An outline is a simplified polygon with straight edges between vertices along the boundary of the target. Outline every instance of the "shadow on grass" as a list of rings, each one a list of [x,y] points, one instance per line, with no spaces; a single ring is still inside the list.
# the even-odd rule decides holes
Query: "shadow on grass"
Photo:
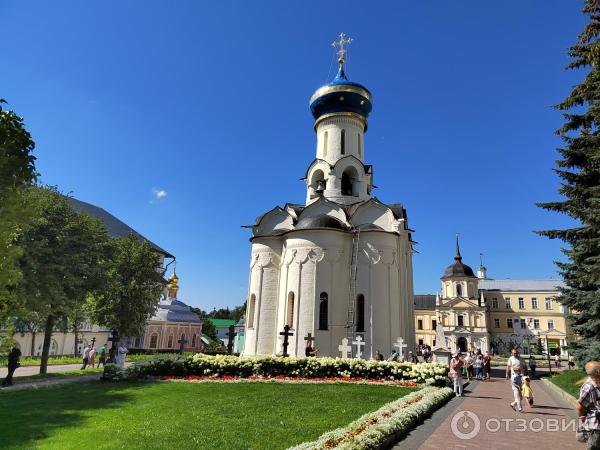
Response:
[[[129,385],[121,385],[96,381],[73,384],[65,384],[37,389],[32,389],[0,392],[0,447],[4,449],[9,448],[33,448],[35,442],[51,436],[56,429],[80,426],[85,421],[88,411],[118,407],[130,399],[131,395],[119,391],[133,387]]]

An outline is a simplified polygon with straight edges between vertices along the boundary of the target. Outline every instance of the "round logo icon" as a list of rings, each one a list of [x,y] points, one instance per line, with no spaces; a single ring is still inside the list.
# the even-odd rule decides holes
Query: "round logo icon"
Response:
[[[470,411],[458,411],[453,417],[451,423],[451,428],[454,435],[462,440],[470,440],[477,436],[480,431],[481,425],[480,421],[476,414]]]

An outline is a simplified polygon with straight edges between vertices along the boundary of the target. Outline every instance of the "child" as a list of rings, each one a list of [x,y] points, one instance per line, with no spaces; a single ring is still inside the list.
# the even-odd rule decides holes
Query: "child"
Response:
[[[532,390],[530,384],[530,378],[527,376],[523,378],[524,382],[521,389],[521,393],[527,404],[531,407],[533,406],[534,400]]]
[[[517,411],[522,412],[522,405],[521,407],[522,397],[521,391],[522,383],[522,378],[520,372],[520,368],[516,367],[513,370],[513,374],[511,377],[511,385],[513,393],[514,400],[510,405],[513,410]]]

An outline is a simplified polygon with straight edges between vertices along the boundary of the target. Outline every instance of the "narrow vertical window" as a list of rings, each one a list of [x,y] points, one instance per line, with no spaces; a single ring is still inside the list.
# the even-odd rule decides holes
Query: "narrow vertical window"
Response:
[[[356,303],[356,332],[365,332],[365,304],[364,295],[360,294],[357,298]]]
[[[325,291],[320,294],[319,307],[319,330],[328,330],[328,295]]]
[[[171,334],[168,338],[168,348],[172,348],[173,346],[173,337]]]
[[[323,136],[323,156],[325,157],[327,156],[328,142],[328,133],[329,132],[325,131]]]
[[[345,153],[345,130],[341,130],[341,154],[344,155]]]
[[[256,299],[254,294],[252,294],[249,301],[248,310],[247,314],[248,328],[252,328],[254,327],[254,323],[255,305]]]
[[[462,288],[461,284],[457,284],[456,287],[457,297],[462,297]]]
[[[358,156],[361,157],[362,155],[361,135],[359,132],[357,135],[357,139],[358,147],[357,145],[358,151]]]
[[[158,335],[156,334],[152,334],[150,340],[150,348],[157,348]]]
[[[293,292],[289,292],[288,297],[287,307],[287,311],[286,324],[291,328],[293,328],[294,312],[294,294]]]
[[[193,349],[194,348],[196,347],[196,343],[197,335],[195,334],[194,333],[192,337],[192,341],[191,345]]]

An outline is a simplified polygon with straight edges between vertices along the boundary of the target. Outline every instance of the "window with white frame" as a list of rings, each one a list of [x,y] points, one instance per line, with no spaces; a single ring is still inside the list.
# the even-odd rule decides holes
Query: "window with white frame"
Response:
[[[547,325],[549,330],[554,329],[554,320],[550,319],[547,321]]]
[[[550,310],[553,309],[552,298],[545,298],[545,306],[546,310]]]
[[[534,329],[540,329],[540,323],[539,319],[534,319],[533,324],[534,322]]]
[[[494,328],[500,328],[500,320],[498,319],[494,319]]]
[[[498,309],[498,299],[499,298],[495,297],[493,298],[492,299],[492,308],[494,309]]]
[[[538,303],[537,298],[533,297],[531,300],[532,305],[532,309],[538,309]]]
[[[505,308],[507,309],[511,309],[511,300],[508,296],[506,299],[505,297]]]
[[[524,298],[518,298],[519,309],[525,309],[525,302]]]
[[[513,327],[513,319],[511,318],[507,318],[507,328],[512,329]]]
[[[527,328],[527,324],[525,319],[521,319],[520,321],[521,329],[525,329]]]

